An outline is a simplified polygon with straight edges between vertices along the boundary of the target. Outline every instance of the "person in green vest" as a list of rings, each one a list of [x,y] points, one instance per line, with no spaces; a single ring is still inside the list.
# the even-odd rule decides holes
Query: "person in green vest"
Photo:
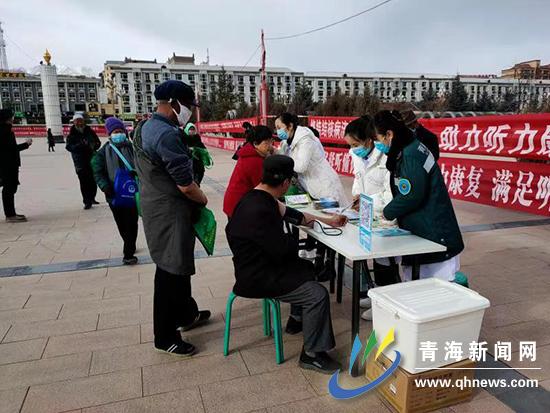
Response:
[[[399,226],[421,237],[446,246],[447,250],[443,252],[403,257],[404,279],[410,279],[412,265],[415,259],[420,265],[420,278],[435,277],[454,282],[456,272],[460,269],[459,254],[465,249],[457,219],[440,169],[432,153],[416,138],[414,134],[404,123],[399,112],[385,110],[377,113],[374,118],[374,124],[376,131],[376,148],[387,155],[386,167],[390,172],[390,184],[394,199],[383,209],[383,216],[389,220],[397,219]]]

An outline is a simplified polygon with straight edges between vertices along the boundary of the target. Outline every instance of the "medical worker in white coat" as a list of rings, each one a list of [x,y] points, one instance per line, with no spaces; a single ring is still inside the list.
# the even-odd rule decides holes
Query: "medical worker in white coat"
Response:
[[[349,205],[349,199],[336,172],[330,165],[325,156],[325,152],[320,141],[309,128],[305,127],[299,125],[297,116],[289,113],[283,113],[276,119],[275,123],[278,137],[282,141],[278,152],[291,157],[294,161],[294,170],[298,176],[298,182],[303,188],[312,198],[317,199],[324,197],[331,197],[336,199],[342,207]]]
[[[396,221],[386,221],[383,216],[383,209],[393,198],[390,185],[390,173],[386,167],[387,156],[374,147],[376,133],[372,118],[366,115],[349,122],[345,130],[345,140],[350,146],[350,152],[353,164],[355,177],[352,188],[353,201],[358,201],[361,194],[369,195],[373,200],[373,207],[374,219],[379,221],[379,226],[390,227],[397,227]],[[395,261],[392,265],[389,259],[385,258],[375,260],[373,265],[375,282],[377,286],[382,286],[400,282],[399,268]],[[363,313],[363,318],[370,321],[372,317],[370,298],[361,299],[361,306],[369,309]],[[354,209],[358,209],[358,202],[354,202]]]

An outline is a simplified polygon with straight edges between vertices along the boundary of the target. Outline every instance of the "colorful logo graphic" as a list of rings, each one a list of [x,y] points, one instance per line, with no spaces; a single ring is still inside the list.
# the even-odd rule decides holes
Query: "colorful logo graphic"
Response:
[[[376,387],[392,374],[397,368],[401,360],[401,355],[399,351],[395,350],[395,360],[387,370],[380,376],[366,385],[352,389],[346,389],[341,387],[338,382],[340,370],[332,375],[328,384],[328,391],[335,399],[349,399],[359,396]],[[355,338],[351,354],[348,372],[351,375],[352,368],[363,346],[358,334]],[[375,331],[373,330],[368,339],[361,361],[361,365],[364,365],[370,353],[377,344]],[[391,344],[395,341],[394,328],[392,328],[382,341],[375,356],[375,360]]]

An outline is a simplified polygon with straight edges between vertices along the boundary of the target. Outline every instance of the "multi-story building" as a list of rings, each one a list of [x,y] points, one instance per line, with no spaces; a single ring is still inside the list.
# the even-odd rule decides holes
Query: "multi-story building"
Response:
[[[181,80],[192,86],[200,96],[208,96],[211,92],[219,79],[220,73],[224,70],[233,84],[235,92],[242,100],[250,104],[258,102],[260,85],[260,67],[250,67],[223,66],[204,64],[194,64],[194,57],[174,55],[166,63],[160,63],[155,60],[137,60],[126,58],[122,61],[106,61],[102,75],[103,83],[106,90],[108,103],[114,104],[115,112],[122,115],[127,114],[135,114],[150,113],[154,111],[156,103],[153,93],[156,86],[162,82],[170,79]],[[289,99],[295,92],[297,83],[303,78],[304,74],[287,68],[268,67],[266,71],[270,95],[281,100]]]
[[[540,60],[531,60],[529,61],[521,62],[516,64],[512,67],[501,71],[501,77],[505,78],[520,79],[537,79],[550,80],[550,64],[542,65]]]
[[[43,116],[43,100],[40,76],[17,72],[0,72],[0,99],[1,103],[0,107],[10,107],[17,112],[28,112],[38,117]],[[58,80],[60,104],[62,113],[80,111],[93,112],[99,112],[99,89],[100,79],[81,76],[73,76],[59,75]]]

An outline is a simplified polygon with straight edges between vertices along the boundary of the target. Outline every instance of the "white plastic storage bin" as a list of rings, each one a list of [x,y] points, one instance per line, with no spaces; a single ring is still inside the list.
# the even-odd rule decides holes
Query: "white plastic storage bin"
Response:
[[[488,300],[476,292],[454,283],[433,278],[380,287],[369,290],[368,294],[372,301],[373,325],[378,340],[382,340],[391,328],[395,327],[395,342],[383,352],[390,359],[395,360],[394,350],[398,350],[402,357],[400,367],[413,374],[417,374],[427,369],[441,367],[459,361],[453,358],[445,360],[445,350],[446,342],[454,341],[462,344],[463,355],[461,359],[469,358],[470,343],[478,340],[484,311],[491,304]],[[429,358],[423,361],[419,343],[428,341],[437,343],[434,361]]]

